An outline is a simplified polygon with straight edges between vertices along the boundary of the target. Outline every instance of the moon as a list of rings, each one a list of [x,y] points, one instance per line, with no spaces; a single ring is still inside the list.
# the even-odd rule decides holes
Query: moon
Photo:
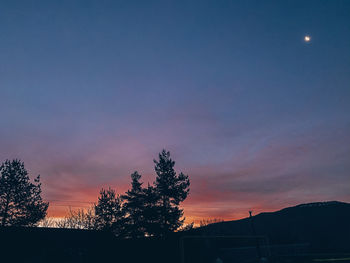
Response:
[[[309,35],[305,35],[304,37],[304,41],[308,43],[309,42],[311,41],[311,37]]]

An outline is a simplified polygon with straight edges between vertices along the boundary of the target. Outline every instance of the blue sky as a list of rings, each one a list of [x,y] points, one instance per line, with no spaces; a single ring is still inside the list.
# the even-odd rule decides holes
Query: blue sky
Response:
[[[191,194],[185,204],[186,213],[190,218],[211,217],[233,218],[242,215],[249,209],[268,210],[302,202],[328,200],[350,201],[350,116],[350,3],[345,1],[220,1],[5,1],[0,7],[0,80],[2,125],[0,131],[0,159],[21,158],[31,172],[42,174],[44,193],[48,200],[65,200],[64,204],[81,199],[95,201],[100,187],[111,185],[124,192],[129,182],[129,174],[136,169],[145,176],[145,182],[154,180],[152,159],[164,148],[170,150],[180,170],[189,175],[192,181]],[[304,35],[311,35],[311,43],[303,42]],[[59,210],[52,201],[51,214]]]

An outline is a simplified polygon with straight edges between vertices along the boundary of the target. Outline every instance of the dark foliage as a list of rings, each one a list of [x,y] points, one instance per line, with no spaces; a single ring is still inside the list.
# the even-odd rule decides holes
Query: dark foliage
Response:
[[[159,217],[158,222],[160,229],[159,236],[164,236],[178,229],[184,223],[183,210],[179,208],[180,203],[184,201],[188,195],[190,182],[188,176],[181,173],[177,175],[174,169],[175,162],[170,157],[170,152],[163,150],[159,155],[159,160],[154,160],[155,165],[156,179],[154,188],[156,197],[158,198],[157,203]]]
[[[96,229],[101,230],[113,232],[117,236],[122,237],[125,233],[125,214],[122,208],[122,201],[120,197],[116,194],[115,190],[110,188],[108,189],[101,189],[100,194],[98,198],[98,203],[95,207],[95,225]]]
[[[11,160],[13,161],[6,160],[0,167],[0,171],[1,175],[0,180],[0,226],[32,226],[45,217],[49,204],[41,199],[41,188],[40,177],[39,175],[34,179],[34,183],[30,182],[28,173],[24,167],[24,163],[19,160]]]
[[[160,213],[160,211],[158,205],[159,197],[157,194],[155,187],[148,185],[148,187],[144,189],[145,195],[145,204],[144,211],[143,211],[146,221],[145,219],[145,224],[146,234],[150,236],[159,236],[161,232],[161,227],[159,223]]]
[[[132,181],[131,184],[131,189],[126,192],[121,198],[125,201],[124,205],[124,209],[126,216],[126,233],[129,237],[136,238],[144,237],[146,232],[147,225],[146,220],[147,222],[147,217],[145,213],[146,208],[147,196],[147,191],[142,187],[142,183],[140,182],[141,176],[136,170],[131,176]]]
[[[141,180],[141,175],[135,171],[131,176],[131,189],[120,197],[113,189],[101,189],[97,204],[90,210],[82,210],[74,211],[70,210],[70,214],[55,225],[64,228],[93,229],[101,230],[112,233],[119,238],[142,238],[146,236],[164,237],[180,229],[184,222],[183,211],[180,207],[180,203],[184,201],[188,195],[190,182],[188,177],[182,173],[177,174],[174,169],[175,162],[170,157],[170,153],[164,150],[159,155],[159,160],[154,160],[155,165],[156,179],[153,185],[148,185],[145,189]],[[5,162],[1,167],[1,179],[0,192],[1,196],[0,211],[1,226],[22,226],[33,225],[45,217],[48,204],[41,200],[41,185],[39,181],[39,175],[35,180],[36,184],[30,183],[24,165],[19,160]]]
[[[157,176],[154,186],[149,185],[145,189],[140,181],[141,176],[138,172],[134,172],[131,176],[131,189],[126,192],[122,197],[124,202],[123,209],[126,215],[126,221],[125,235],[129,237],[136,238],[147,236],[163,237],[173,232],[181,227],[184,221],[183,214],[183,210],[179,208],[180,203],[186,199],[189,191],[189,178],[182,173],[177,175],[174,169],[175,162],[170,157],[170,153],[164,150],[159,155],[159,161],[154,160],[155,164],[155,169]]]

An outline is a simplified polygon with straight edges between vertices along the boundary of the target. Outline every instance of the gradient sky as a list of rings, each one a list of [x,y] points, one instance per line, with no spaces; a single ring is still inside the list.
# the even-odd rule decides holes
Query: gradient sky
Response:
[[[192,192],[184,204],[187,219],[214,218],[232,219],[246,216],[250,208],[256,212],[273,210],[300,203],[328,200],[350,201],[350,1],[325,0],[305,1],[231,1],[227,0],[197,1],[104,1],[73,0],[47,1],[12,0],[0,2],[0,160],[20,158],[32,175],[41,174],[45,199],[50,201],[49,216],[62,216],[69,207],[85,207],[96,201],[100,187],[113,186],[120,194],[128,188],[131,173],[136,170],[143,174],[145,183],[154,181],[153,160],[164,147],[170,151],[176,163],[176,169],[190,175]],[[306,44],[303,39],[309,33],[312,42]]]

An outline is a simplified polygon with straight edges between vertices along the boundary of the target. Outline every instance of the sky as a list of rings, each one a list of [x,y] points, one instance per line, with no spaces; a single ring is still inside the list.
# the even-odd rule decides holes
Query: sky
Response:
[[[96,202],[100,188],[110,186],[122,194],[129,186],[131,173],[137,169],[142,175],[145,184],[155,181],[153,158],[164,148],[170,151],[177,171],[189,175],[191,182],[190,194],[183,206],[188,223],[205,218],[235,219],[247,216],[249,210],[259,213],[302,203],[331,200],[350,201],[350,0],[273,1],[213,1],[98,1],[84,0],[21,1],[13,0],[0,2],[0,162],[17,157],[23,161],[31,176],[41,175],[44,200],[50,201],[49,216],[60,217],[67,213],[69,208],[87,207]],[[310,42],[303,41],[306,34],[312,38]]]

